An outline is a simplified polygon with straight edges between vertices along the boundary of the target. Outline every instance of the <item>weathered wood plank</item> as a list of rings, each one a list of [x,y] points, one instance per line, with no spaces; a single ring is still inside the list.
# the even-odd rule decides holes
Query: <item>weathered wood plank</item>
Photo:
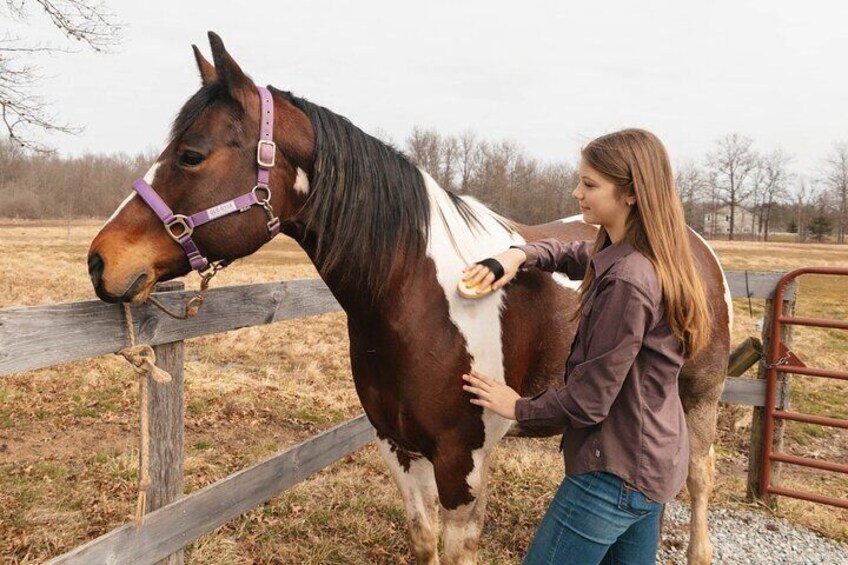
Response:
[[[727,374],[733,377],[740,377],[751,367],[760,360],[762,347],[760,339],[753,336],[749,336],[732,351],[729,358]]]
[[[120,307],[94,300],[82,302],[31,307],[0,308],[0,376],[88,358],[117,351],[127,343]],[[208,292],[206,302],[197,317],[187,321],[173,320],[151,305],[134,308],[134,316],[138,323],[139,342],[157,345],[230,330],[341,310],[323,282],[318,279],[302,280],[216,288]],[[769,297],[781,273],[748,273],[751,298]],[[179,310],[192,292],[168,292],[158,296],[172,310]],[[733,296],[746,296],[744,273],[727,273]],[[788,289],[787,300],[793,296],[792,288]]]
[[[149,415],[150,451],[149,468],[151,481],[147,496],[147,512],[149,513],[181,498],[184,493],[184,370],[184,341],[158,345],[153,347],[156,357],[156,365],[171,375],[171,383],[157,383],[154,379],[149,379],[148,395]],[[184,561],[184,552],[180,550],[159,561],[156,565],[182,565]],[[157,291],[176,291],[185,289],[182,281],[170,281],[157,285]]]
[[[773,297],[775,288],[778,282],[785,273],[779,272],[747,272],[747,288],[746,285],[746,272],[726,272],[727,277],[731,292],[732,298],[744,298],[748,296],[750,290],[750,297],[754,299],[769,299]],[[787,287],[785,293],[786,300],[794,300],[795,294],[796,282],[792,281]]]
[[[335,427],[277,455],[208,486],[201,490],[147,515],[142,527],[136,532],[132,524],[128,524],[50,561],[53,564],[78,564],[82,565],[119,563],[150,564],[180,549],[199,537],[264,502],[373,440],[374,431],[364,414],[352,420]]]
[[[766,384],[764,380],[760,379],[748,379],[728,376],[725,382],[725,387],[722,395],[720,401],[726,404],[735,404],[759,407],[765,406],[766,394]],[[786,390],[782,394],[779,390],[777,405],[781,409],[786,396]]]
[[[125,327],[120,306],[96,300],[44,306],[0,308],[0,376],[88,358],[118,351],[127,344]],[[330,312],[339,311],[340,307],[321,279],[302,280],[216,288],[208,291],[204,305],[197,317],[186,321],[172,319],[150,304],[132,309],[137,326],[138,342],[157,345],[230,330]],[[178,311],[193,292],[169,292],[156,295],[171,309]]]

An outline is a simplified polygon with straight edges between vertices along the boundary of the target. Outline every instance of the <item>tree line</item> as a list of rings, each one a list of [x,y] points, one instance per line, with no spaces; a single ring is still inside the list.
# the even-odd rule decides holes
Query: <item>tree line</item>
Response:
[[[767,239],[776,232],[795,233],[798,240],[831,238],[839,243],[845,243],[848,214],[848,142],[835,142],[816,175],[800,174],[791,170],[792,158],[781,147],[765,151],[756,148],[752,139],[738,134],[730,134],[716,141],[712,150],[699,161],[689,161],[675,166],[675,180],[689,225],[707,237]],[[400,148],[443,187],[454,192],[475,197],[503,215],[525,224],[541,223],[580,213],[571,193],[578,180],[576,161],[543,162],[531,156],[516,142],[486,140],[471,132],[445,136],[435,130],[415,127]],[[69,158],[27,150],[9,138],[0,141],[0,218],[47,219],[106,218],[129,192],[131,181],[142,175],[156,158],[156,154],[90,154]]]
[[[676,185],[682,200],[688,223],[700,232],[710,236],[736,239],[740,236],[752,239],[768,240],[771,234],[779,232],[796,234],[800,241],[811,239],[821,241],[830,236],[838,243],[844,243],[848,226],[848,143],[841,141],[834,142],[829,152],[821,158],[818,169],[813,173],[800,173],[792,169],[793,157],[780,147],[764,150],[758,149],[751,138],[735,133],[716,139],[713,149],[699,162],[687,162],[676,168]],[[726,231],[718,229],[723,217]]]

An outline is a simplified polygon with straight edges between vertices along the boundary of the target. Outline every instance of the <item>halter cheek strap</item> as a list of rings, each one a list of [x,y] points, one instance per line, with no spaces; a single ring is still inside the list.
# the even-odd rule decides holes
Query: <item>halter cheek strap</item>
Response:
[[[267,218],[266,226],[272,240],[280,231],[280,220],[274,213],[270,203],[271,193],[269,186],[270,170],[275,166],[276,146],[273,140],[273,125],[274,121],[273,100],[270,91],[264,87],[257,87],[260,97],[260,132],[257,148],[257,183],[251,191],[233,199],[188,216],[174,213],[153,188],[143,178],[133,182],[132,187],[163,223],[167,232],[184,250],[193,270],[203,272],[211,265],[199,250],[192,238],[194,229],[215,219],[236,213],[244,212],[254,206],[262,206]]]

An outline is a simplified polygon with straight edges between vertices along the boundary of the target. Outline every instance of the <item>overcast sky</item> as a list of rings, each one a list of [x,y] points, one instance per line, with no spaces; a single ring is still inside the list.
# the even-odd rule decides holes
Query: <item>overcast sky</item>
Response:
[[[83,134],[46,139],[64,154],[159,149],[181,104],[200,86],[190,46],[194,42],[210,57],[206,30],[216,31],[244,70],[260,84],[273,84],[343,114],[367,132],[383,131],[400,144],[415,125],[434,128],[446,135],[473,129],[482,139],[512,139],[540,160],[575,160],[580,145],[592,137],[623,127],[637,126],[652,130],[664,140],[675,162],[702,158],[722,135],[736,131],[753,138],[761,150],[782,146],[795,157],[794,170],[811,175],[836,139],[848,139],[848,3],[786,0],[566,2],[361,1],[263,2],[105,0],[106,4],[126,26],[122,44],[108,55],[81,52],[41,59],[42,72],[52,77],[45,91],[60,118],[85,128]],[[33,12],[28,28],[14,28],[28,37],[64,42],[44,18]]]

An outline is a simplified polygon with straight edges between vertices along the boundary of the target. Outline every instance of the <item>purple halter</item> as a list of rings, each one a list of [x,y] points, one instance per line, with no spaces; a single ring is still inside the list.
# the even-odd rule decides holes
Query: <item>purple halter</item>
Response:
[[[238,212],[243,212],[256,205],[261,206],[268,217],[267,226],[272,240],[280,232],[280,220],[274,213],[270,203],[271,193],[269,186],[270,169],[275,165],[276,146],[273,140],[273,124],[274,120],[272,95],[267,88],[257,86],[261,101],[260,114],[260,135],[257,148],[257,183],[251,191],[238,197],[189,216],[174,213],[156,192],[143,178],[135,181],[132,186],[163,223],[168,234],[183,248],[193,269],[201,273],[210,267],[210,263],[201,253],[191,237],[195,228],[218,218]]]

